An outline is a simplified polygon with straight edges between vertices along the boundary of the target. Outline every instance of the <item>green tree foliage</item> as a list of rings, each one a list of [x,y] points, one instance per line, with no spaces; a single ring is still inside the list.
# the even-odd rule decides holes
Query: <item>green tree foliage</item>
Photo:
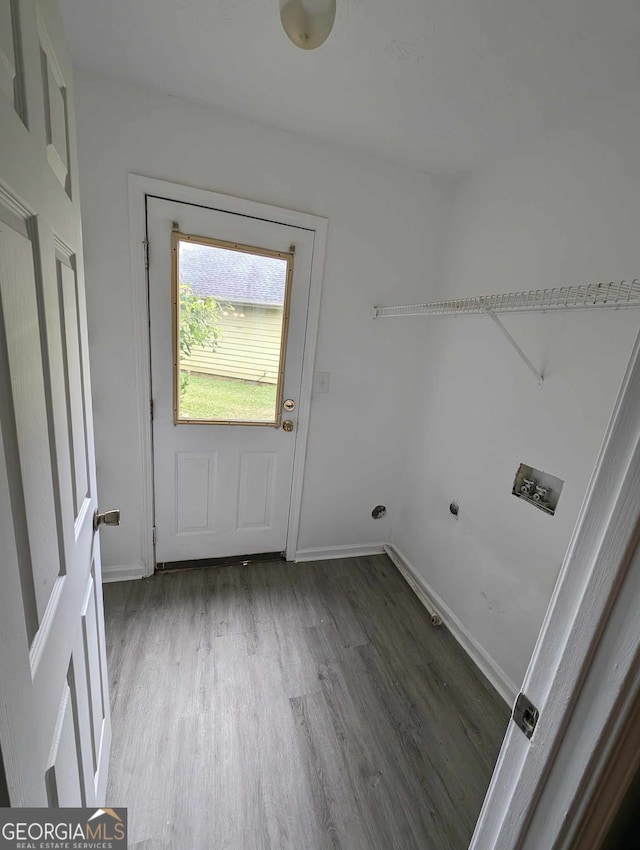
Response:
[[[180,310],[179,344],[181,360],[190,356],[194,347],[210,347],[214,352],[222,335],[220,323],[224,308],[211,296],[203,296],[194,295],[191,284],[180,282],[179,288]],[[181,391],[183,394],[188,383],[188,373],[181,372]],[[233,309],[230,305],[226,305],[226,309]]]
[[[211,296],[202,297],[193,294],[191,284],[181,282],[179,287],[180,303],[180,327],[179,338],[180,352],[183,357],[190,356],[194,346],[206,347],[210,346],[215,351],[218,341],[222,335],[219,323],[222,316],[222,306]]]

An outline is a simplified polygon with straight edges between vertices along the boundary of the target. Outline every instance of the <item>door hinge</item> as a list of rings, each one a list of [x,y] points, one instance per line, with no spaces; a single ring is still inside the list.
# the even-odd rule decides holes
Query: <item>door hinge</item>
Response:
[[[156,528],[155,525],[152,529],[152,539],[153,545],[155,548],[156,542]]]
[[[525,735],[530,739],[534,733],[539,717],[539,711],[535,705],[522,692],[518,694],[513,711],[512,719]]]
[[[145,255],[145,270],[149,271],[149,242],[146,238],[143,242],[144,249]]]
[[[153,399],[150,399],[150,416],[151,420],[153,420],[154,408],[154,404]]]

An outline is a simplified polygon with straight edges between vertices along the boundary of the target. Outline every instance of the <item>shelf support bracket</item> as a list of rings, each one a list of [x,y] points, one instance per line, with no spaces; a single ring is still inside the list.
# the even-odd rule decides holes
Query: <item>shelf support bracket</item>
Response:
[[[495,323],[499,329],[535,377],[538,384],[542,387],[544,380],[544,378],[529,359],[503,324],[493,310],[487,309],[487,314]]]

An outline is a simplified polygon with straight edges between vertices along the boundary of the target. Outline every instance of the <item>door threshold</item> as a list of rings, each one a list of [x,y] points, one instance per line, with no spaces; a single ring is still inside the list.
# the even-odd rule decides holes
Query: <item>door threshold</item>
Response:
[[[237,556],[229,556],[218,558],[209,558],[189,560],[158,562],[154,571],[156,574],[211,567],[240,566],[246,566],[252,563],[264,561],[286,560],[284,552],[268,552],[266,553],[249,554]]]

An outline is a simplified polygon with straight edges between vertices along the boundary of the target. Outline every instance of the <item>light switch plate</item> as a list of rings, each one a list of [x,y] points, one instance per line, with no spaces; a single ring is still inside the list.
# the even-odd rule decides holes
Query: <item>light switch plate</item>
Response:
[[[330,373],[317,371],[315,374],[314,385],[314,389],[316,393],[325,393],[329,392],[330,378]]]

